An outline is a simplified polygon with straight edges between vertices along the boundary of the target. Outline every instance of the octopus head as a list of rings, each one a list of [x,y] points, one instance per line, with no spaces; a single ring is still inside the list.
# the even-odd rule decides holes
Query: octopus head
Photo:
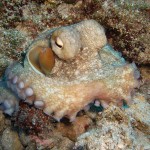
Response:
[[[81,44],[80,37],[79,33],[74,29],[75,30],[70,30],[70,27],[68,30],[68,27],[62,27],[53,32],[51,39],[51,45],[52,49],[57,56],[61,59],[66,60],[66,61],[69,60],[73,59],[77,55],[81,48]]]

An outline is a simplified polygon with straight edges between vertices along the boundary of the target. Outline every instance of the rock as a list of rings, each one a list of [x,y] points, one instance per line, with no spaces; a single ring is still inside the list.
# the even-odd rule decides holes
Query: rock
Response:
[[[46,132],[47,135],[49,133],[50,134],[46,136],[45,137],[45,133],[42,134],[38,135],[30,135],[30,137],[32,141],[31,144],[33,141],[36,145],[36,149],[42,150],[43,149],[51,149],[58,145],[60,143],[62,136],[60,134],[57,136],[53,134],[52,134],[48,132],[47,134]]]
[[[71,8],[74,7],[70,4],[67,4],[63,3],[59,5],[57,9],[57,11],[62,18],[63,19],[64,19],[68,18],[71,14]]]
[[[31,143],[24,149],[27,150],[35,150],[36,148],[36,144],[35,143]]]
[[[143,81],[145,82],[150,81],[150,75],[149,77],[150,73],[150,69],[149,66],[143,66],[139,67],[139,68],[141,75]]]
[[[11,125],[11,121],[9,117],[7,118],[5,118],[5,125],[6,127],[10,127]]]
[[[57,147],[62,149],[60,150],[68,150],[72,149],[72,148],[74,144],[72,141],[67,138],[64,137],[60,144],[59,143],[59,147]],[[58,150],[58,149],[57,148],[57,150]]]
[[[76,3],[77,0],[63,0],[65,3],[72,4]]]
[[[149,66],[142,66],[141,68],[140,66],[140,70],[142,79],[142,85],[139,90],[140,93],[144,94],[144,96],[150,104],[150,71]]]
[[[2,136],[0,134],[0,150],[4,150],[3,149],[1,141]]]
[[[65,137],[63,137],[61,141],[53,148],[51,149],[54,150],[71,150],[73,147],[74,143],[72,141]]]
[[[12,28],[14,29],[9,29],[9,30],[4,29],[0,30],[0,36],[1,34],[0,38],[1,42],[0,53],[1,54],[0,59],[0,63],[4,66],[6,67],[7,66],[11,63],[12,63],[13,60],[18,60],[22,59],[21,55],[22,51],[25,47],[27,37],[23,32],[17,31],[19,30]]]
[[[85,116],[81,116],[83,117],[77,117],[75,121],[71,124],[68,125],[68,126],[63,123],[59,123],[57,126],[58,131],[64,136],[69,138],[70,139],[74,141],[78,136],[85,132],[92,123],[92,121],[89,117]]]
[[[141,87],[140,86],[139,92],[143,94],[147,101],[150,103],[150,80],[146,81],[145,82]]]
[[[23,148],[23,147],[19,139],[19,137],[17,133],[17,132],[14,131],[9,128],[8,128],[6,129],[5,129],[3,133],[1,143],[2,141],[2,145],[4,149],[5,150],[22,150]]]
[[[3,114],[1,110],[0,113],[0,134],[2,130],[3,131],[5,124],[5,119]]]
[[[76,143],[75,145],[75,149],[79,147],[87,147],[87,149],[94,150],[99,150],[104,149],[102,150],[124,149],[131,149],[136,145],[133,145],[132,139],[133,139],[131,131],[129,132],[128,128],[118,125],[114,123],[110,123],[108,124],[104,124],[102,128],[100,129],[94,129],[82,135],[78,138]]]
[[[138,64],[150,64],[150,59],[149,50],[150,44],[149,40],[150,38],[150,32],[149,27],[150,29],[149,14],[150,16],[149,9],[149,4],[147,4],[147,2],[140,0],[138,2],[134,0],[132,1],[115,1],[109,0],[105,1],[99,0],[101,1],[92,1],[92,3],[89,3],[84,9],[83,5],[80,9],[83,10],[84,19],[86,16],[87,18],[91,17],[97,20],[99,20],[100,23],[104,25],[106,30],[106,34],[108,38],[108,40],[114,48],[115,49],[122,52],[124,56],[132,61],[133,61]],[[81,13],[80,16],[81,18]]]
[[[25,146],[30,145],[31,141],[30,136],[28,136],[25,132],[21,131],[19,133],[20,140],[23,146]]]
[[[12,59],[11,59],[3,54],[0,53],[0,67],[1,65],[0,70],[0,77],[4,71],[8,65],[9,66],[12,62]]]
[[[49,134],[49,136],[45,137],[46,136],[41,134],[37,136],[31,136],[32,142],[31,141],[28,145],[29,148],[30,144],[32,147],[32,143],[35,143],[36,149],[40,149],[40,150],[44,149],[45,150],[45,149],[58,150],[68,150],[72,149],[73,145],[74,147],[74,142],[70,140],[66,137],[62,136],[61,134],[56,131],[55,132],[54,134]]]
[[[131,124],[142,132],[148,135],[150,134],[150,104],[147,102],[142,94],[136,94],[133,99],[134,99],[133,104],[127,109],[126,110],[127,114],[130,116]]]
[[[112,150],[117,149],[115,150],[124,149],[134,149],[139,150],[147,148],[148,146],[147,142],[149,142],[147,137],[142,133],[138,132],[133,128],[131,123],[130,120],[130,116],[127,115],[124,111],[119,108],[114,106],[110,106],[107,110],[105,110],[102,114],[97,120],[97,127],[83,134],[77,138],[77,141],[74,148],[76,150],[109,150],[107,149]],[[139,139],[143,139],[144,140],[139,140]]]

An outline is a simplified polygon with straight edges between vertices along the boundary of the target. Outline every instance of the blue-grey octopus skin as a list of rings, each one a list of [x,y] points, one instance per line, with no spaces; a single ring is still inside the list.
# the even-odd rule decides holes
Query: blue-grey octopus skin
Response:
[[[6,69],[5,76],[5,82],[7,83],[7,87],[13,91],[19,98],[14,100],[13,105],[10,101],[11,109],[9,112],[10,106],[3,107],[7,98],[1,94],[0,99],[1,107],[5,113],[11,115],[17,108],[19,100],[20,99],[37,108],[42,109],[44,113],[53,117],[58,121],[64,117],[68,117],[72,121],[75,119],[78,112],[88,106],[89,103],[94,102],[101,104],[104,108],[108,107],[110,103],[121,106],[124,99],[129,105],[132,100],[132,91],[139,86],[139,71],[134,63],[129,64],[122,57],[120,53],[116,51],[108,44],[103,27],[94,20],[86,20],[70,26],[62,27],[50,30],[43,33],[31,44],[27,50],[28,51],[24,62],[24,66],[17,62],[11,65]],[[36,51],[36,47],[40,46],[45,47],[50,47],[55,54],[55,64],[50,74],[47,76],[38,70],[32,64],[32,60],[28,58],[31,51]],[[0,92],[6,89],[1,87]],[[12,96],[12,93],[8,94]]]

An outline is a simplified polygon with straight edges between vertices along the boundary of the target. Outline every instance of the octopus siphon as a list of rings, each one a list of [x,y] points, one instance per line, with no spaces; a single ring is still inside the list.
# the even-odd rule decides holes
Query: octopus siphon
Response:
[[[78,112],[82,110],[87,109],[90,103],[103,106],[103,108],[107,108],[111,103],[121,107],[124,101],[129,105],[132,101],[132,96],[134,89],[139,87],[139,80],[140,74],[135,64],[126,62],[119,52],[115,51],[107,42],[104,28],[99,23],[94,20],[85,20],[73,25],[51,29],[40,34],[27,49],[27,53],[23,63],[15,62],[8,67],[5,72],[4,79],[0,84],[0,109],[2,109],[4,113],[11,115],[18,110],[20,100],[41,110],[48,115],[59,121],[64,117],[68,118],[70,122],[74,121]]]

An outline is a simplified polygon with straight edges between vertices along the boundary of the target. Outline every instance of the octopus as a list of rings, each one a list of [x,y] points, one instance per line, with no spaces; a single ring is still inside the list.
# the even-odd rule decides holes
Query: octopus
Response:
[[[101,105],[105,108],[112,104],[122,107],[124,100],[129,106],[132,101],[132,96],[134,93],[134,89],[139,87],[139,80],[140,74],[134,62],[130,63],[126,62],[119,52],[116,51],[108,44],[104,28],[99,23],[94,20],[85,20],[78,23],[68,26],[51,29],[40,34],[27,49],[27,53],[22,65],[21,63],[15,62],[8,67],[5,72],[4,79],[0,84],[0,109],[2,109],[4,113],[11,115],[18,109],[20,100],[39,109],[59,122],[64,117],[68,118],[70,122],[74,121],[79,111],[89,109],[89,104],[93,103],[97,106]]]

